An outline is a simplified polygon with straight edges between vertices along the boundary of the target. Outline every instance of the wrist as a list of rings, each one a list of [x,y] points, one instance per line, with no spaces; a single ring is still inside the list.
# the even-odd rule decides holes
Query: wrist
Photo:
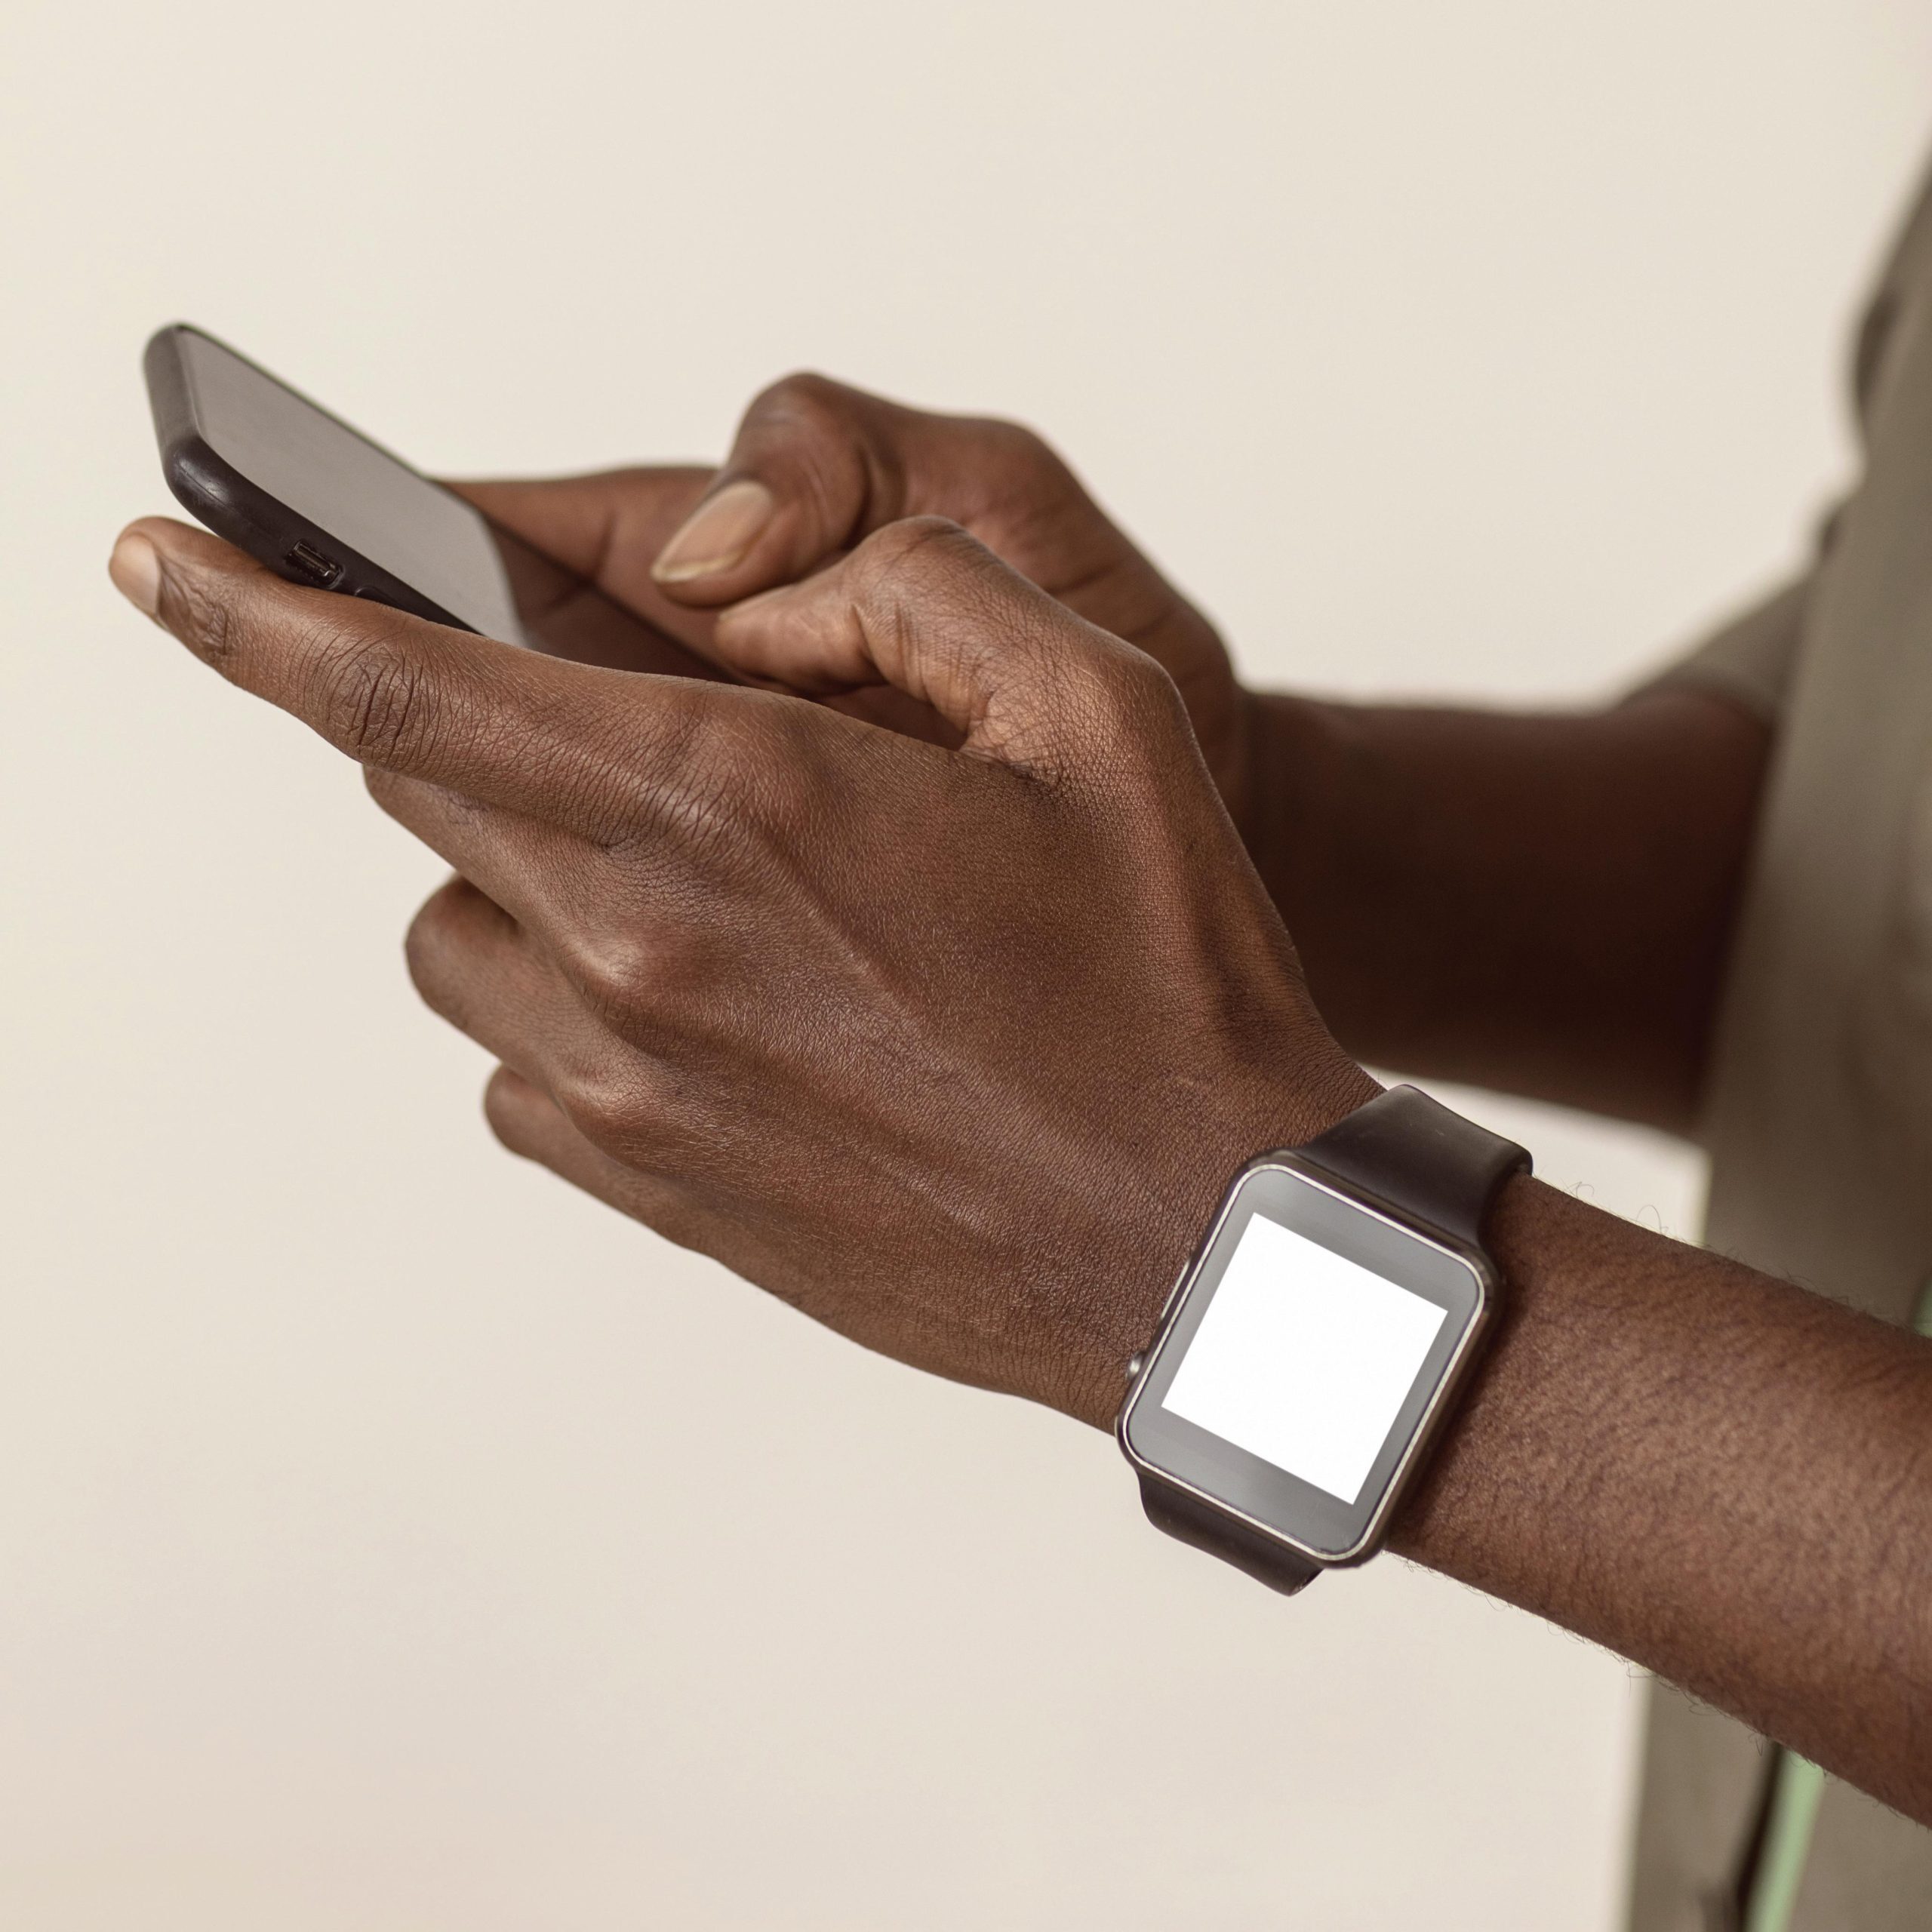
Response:
[[[1498,1594],[1516,1597],[1499,1572],[1487,1538],[1529,1494],[1540,1461],[1526,1443],[1564,1398],[1561,1309],[1553,1305],[1549,1263],[1552,1247],[1579,1241],[1592,1247],[1623,1225],[1527,1174],[1509,1183],[1495,1204],[1488,1239],[1506,1287],[1501,1315],[1458,1415],[1439,1444],[1429,1469],[1392,1525],[1389,1546],[1412,1561]]]
[[[1175,1132],[1143,1166],[1128,1192],[1137,1210],[1127,1221],[1120,1219],[1121,1192],[1112,1190],[1104,1209],[1118,1230],[1109,1266],[1074,1298],[1079,1316],[1069,1331],[1064,1397],[1055,1404],[1103,1429],[1111,1429],[1120,1403],[1126,1364],[1152,1338],[1168,1292],[1209,1227],[1219,1203],[1241,1170],[1258,1155],[1304,1145],[1384,1091],[1380,1083],[1331,1042],[1316,1064],[1304,1062],[1293,1069],[1246,1069],[1229,1072],[1213,1083],[1212,1119],[1205,1119],[1198,1100],[1170,1110]]]
[[[1154,1525],[1292,1595],[1325,1569],[1363,1562],[1387,1543],[1392,1524],[1454,1414],[1504,1300],[1501,1273],[1487,1238],[1494,1204],[1529,1161],[1526,1150],[1410,1086],[1398,1086],[1345,1115],[1310,1142],[1251,1160],[1238,1174],[1168,1305],[1146,1356],[1132,1371],[1117,1430]]]
[[[1307,897],[1304,882],[1323,845],[1320,835],[1340,787],[1331,706],[1289,694],[1243,688],[1238,690],[1241,751],[1238,797],[1229,799],[1229,810],[1251,861],[1274,901],[1292,926]]]

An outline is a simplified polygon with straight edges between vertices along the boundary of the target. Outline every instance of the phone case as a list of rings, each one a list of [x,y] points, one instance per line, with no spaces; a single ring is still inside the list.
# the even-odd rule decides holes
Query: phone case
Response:
[[[181,505],[208,528],[287,580],[387,605],[440,624],[469,631],[472,627],[289,508],[217,454],[203,435],[180,344],[185,334],[217,340],[186,324],[162,328],[148,342],[143,362],[165,480]],[[223,351],[246,361],[225,343],[217,343]]]

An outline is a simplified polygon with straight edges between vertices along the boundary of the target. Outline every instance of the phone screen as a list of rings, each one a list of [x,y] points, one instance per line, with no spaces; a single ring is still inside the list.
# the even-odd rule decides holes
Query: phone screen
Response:
[[[478,512],[209,337],[184,331],[178,339],[183,365],[202,437],[217,454],[301,517],[374,562],[475,631],[509,643],[528,643],[505,568],[488,525]]]
[[[152,349],[171,355],[187,421],[183,424],[217,461],[309,533],[291,546],[288,529],[266,530],[263,506],[242,504],[221,476],[182,478],[171,463],[169,482],[198,516],[285,577],[390,601],[506,642],[592,663],[713,679],[722,675],[650,623],[489,519],[460,496],[435,482],[214,338],[183,325],[163,331]],[[368,582],[365,561],[391,582]]]

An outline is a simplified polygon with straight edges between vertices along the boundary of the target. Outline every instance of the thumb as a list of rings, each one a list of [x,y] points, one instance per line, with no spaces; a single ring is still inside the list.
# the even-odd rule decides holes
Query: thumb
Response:
[[[745,412],[731,455],[681,526],[665,541],[651,568],[660,595],[695,608],[714,608],[803,576],[848,550],[872,531],[908,516],[939,514],[968,527],[1036,580],[1058,590],[1054,576],[1089,578],[1136,554],[1090,500],[1068,467],[1037,435],[1011,423],[919,411],[814,374],[794,374],[766,389]]]
[[[961,735],[961,749],[1046,775],[1058,775],[1109,740],[1159,712],[1165,725],[1185,718],[1171,683],[1153,660],[1078,617],[999,560],[957,524],[921,517],[888,525],[820,574],[746,601],[720,614],[714,641],[718,656],[743,675],[820,695],[884,684],[928,706]]]
[[[820,375],[787,376],[756,396],[741,420],[731,454],[700,500],[657,553],[651,572],[661,593],[696,607],[715,607],[799,577],[856,542],[869,529],[897,519],[916,507],[906,496],[905,442],[919,439],[924,418]]]

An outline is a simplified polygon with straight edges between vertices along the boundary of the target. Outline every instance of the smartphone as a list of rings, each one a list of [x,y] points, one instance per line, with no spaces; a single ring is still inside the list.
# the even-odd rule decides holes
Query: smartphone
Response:
[[[144,369],[166,482],[183,507],[210,529],[289,581],[382,603],[443,625],[589,663],[715,679],[723,674],[648,623],[214,337],[185,323],[162,328],[146,345]]]

